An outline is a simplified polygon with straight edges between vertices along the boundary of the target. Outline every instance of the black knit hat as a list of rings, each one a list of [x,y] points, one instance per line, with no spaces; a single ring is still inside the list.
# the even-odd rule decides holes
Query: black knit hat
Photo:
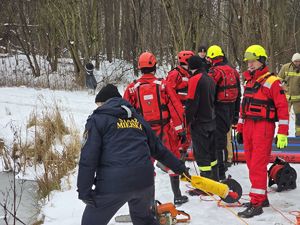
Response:
[[[96,96],[95,101],[96,102],[104,102],[111,98],[116,97],[122,97],[119,92],[116,86],[112,84],[108,84],[102,88]]]
[[[188,61],[189,68],[190,70],[199,69],[203,69],[201,68],[205,66],[203,62],[203,61],[200,56],[193,56],[189,58]]]
[[[207,52],[207,47],[205,46],[201,46],[198,48],[198,52]]]

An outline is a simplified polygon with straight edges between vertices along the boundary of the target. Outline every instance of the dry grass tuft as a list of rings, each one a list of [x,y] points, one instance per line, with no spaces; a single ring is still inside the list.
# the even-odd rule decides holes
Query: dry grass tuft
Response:
[[[74,127],[68,128],[61,114],[61,110],[57,104],[53,107],[45,107],[45,110],[39,115],[35,112],[31,113],[27,123],[27,128],[32,130],[34,134],[31,141],[24,140],[23,141],[19,132],[15,132],[14,143],[12,147],[11,156],[13,160],[18,160],[21,169],[25,170],[26,166],[35,166],[42,165],[45,174],[37,178],[38,192],[38,198],[41,199],[46,198],[52,190],[59,190],[60,188],[61,179],[68,174],[68,172],[76,167],[79,152],[81,145],[79,132]],[[75,124],[74,121],[70,121],[70,124]]]
[[[68,174],[68,172],[75,168],[80,148],[80,139],[78,131],[75,129],[68,129],[65,124],[62,117],[58,107],[56,106],[54,111],[51,113],[44,113],[41,119],[37,120],[36,126],[40,128],[40,132],[36,132],[35,145],[35,156],[34,154],[35,163],[43,163],[44,170],[45,174],[37,179],[38,189],[38,194],[40,199],[47,197],[52,190],[60,190],[60,185],[61,179]],[[54,142],[58,140],[63,147],[63,150],[56,150]],[[65,135],[68,135],[69,141],[63,141]]]

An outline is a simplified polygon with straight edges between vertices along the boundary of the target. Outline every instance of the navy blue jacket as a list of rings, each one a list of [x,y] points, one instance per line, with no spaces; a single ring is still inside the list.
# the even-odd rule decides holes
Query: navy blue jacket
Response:
[[[96,194],[106,193],[129,192],[148,187],[154,184],[154,168],[151,160],[151,156],[170,168],[176,173],[180,174],[184,172],[185,168],[184,164],[165,148],[147,123],[135,110],[127,101],[121,98],[116,97],[108,100],[102,106],[97,108],[87,120],[85,133],[86,139],[82,147],[79,165],[79,170],[77,183],[80,200],[91,195],[92,185],[96,184]]]

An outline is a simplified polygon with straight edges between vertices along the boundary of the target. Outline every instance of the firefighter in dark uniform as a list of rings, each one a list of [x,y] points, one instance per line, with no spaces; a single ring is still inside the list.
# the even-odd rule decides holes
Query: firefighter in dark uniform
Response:
[[[227,146],[227,134],[231,128],[232,124],[237,124],[238,120],[240,103],[240,99],[241,93],[239,75],[237,71],[233,68],[227,64],[227,60],[223,51],[220,46],[214,45],[208,48],[207,53],[207,57],[212,65],[208,73],[209,76],[212,77],[216,84],[216,97],[215,102],[216,124],[216,146],[218,158],[219,176],[220,180],[226,179],[226,175],[225,173],[227,170],[225,163],[228,157]]]
[[[154,181],[154,168],[151,161],[151,157],[155,158],[173,170],[176,174],[188,174],[187,169],[182,162],[163,146],[160,140],[156,137],[151,128],[127,101],[122,98],[115,86],[108,85],[101,89],[96,98],[96,102],[99,106],[87,120],[85,132],[85,141],[83,144],[81,152],[77,184],[79,197],[86,205],[82,219],[82,225],[103,225],[107,224],[117,211],[128,201],[131,219],[134,225],[159,225],[153,213],[150,209],[153,203]]]
[[[216,128],[214,103],[215,99],[215,84],[212,78],[208,76],[205,70],[205,66],[199,56],[193,56],[188,59],[189,66],[192,76],[189,81],[188,87],[189,85],[187,100],[186,114],[187,122],[191,127],[192,142],[195,159],[199,168],[201,177],[202,176],[213,179],[218,180],[217,173],[218,168],[217,167],[215,140],[215,130]]]

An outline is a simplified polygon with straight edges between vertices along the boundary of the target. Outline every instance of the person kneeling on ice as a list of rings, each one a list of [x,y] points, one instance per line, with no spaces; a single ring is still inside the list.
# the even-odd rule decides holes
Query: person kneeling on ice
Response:
[[[237,129],[237,140],[240,144],[244,143],[244,147],[247,166],[249,170],[249,177],[251,182],[250,199],[250,203],[246,203],[247,209],[237,214],[241,217],[248,218],[264,213],[262,207],[270,206],[267,196],[267,166],[270,158],[275,128],[275,122],[278,121],[278,130],[276,138],[277,148],[281,149],[287,146],[288,142],[287,138],[289,126],[289,119],[288,104],[280,79],[276,76],[269,72],[269,69],[266,64],[267,56],[265,49],[259,45],[252,45],[247,48],[244,55],[244,60],[248,65],[248,70],[243,74],[245,78],[244,92],[240,112],[240,116]]]
[[[83,201],[86,205],[82,218],[81,225],[103,225],[107,224],[118,210],[128,201],[131,219],[134,225],[159,225],[151,208],[154,201],[154,168],[151,160],[151,156],[170,168],[177,174],[189,176],[188,168],[167,149],[162,145],[161,141],[157,138],[148,124],[127,101],[123,99],[114,85],[109,84],[103,87],[97,95],[95,101],[98,107],[89,117],[86,124],[84,135],[85,139],[81,151],[77,184],[79,194],[78,198]]]

